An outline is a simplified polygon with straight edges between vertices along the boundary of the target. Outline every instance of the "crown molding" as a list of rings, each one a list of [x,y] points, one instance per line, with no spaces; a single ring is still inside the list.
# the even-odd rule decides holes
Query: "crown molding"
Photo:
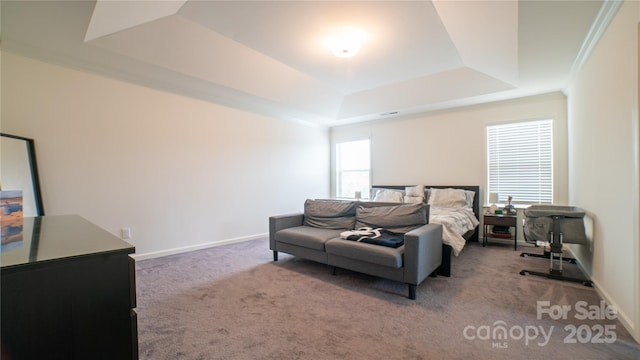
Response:
[[[570,78],[573,79],[575,76],[582,68],[600,39],[624,2],[620,0],[604,0],[584,40],[571,68]]]

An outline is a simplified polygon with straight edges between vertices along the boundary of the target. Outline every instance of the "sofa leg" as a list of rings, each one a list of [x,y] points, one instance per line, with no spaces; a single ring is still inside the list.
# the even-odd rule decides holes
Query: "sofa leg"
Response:
[[[436,268],[436,270],[432,272],[429,276],[431,277],[435,277],[434,278],[438,276],[438,271]]]
[[[275,261],[273,262],[278,261],[278,253],[277,251],[273,251],[273,261]]]
[[[332,275],[335,275],[333,276],[337,275],[337,267],[335,266],[333,266],[332,273]]]
[[[416,298],[416,292],[417,286],[418,285],[408,284],[409,294],[408,298],[412,300],[415,300]]]

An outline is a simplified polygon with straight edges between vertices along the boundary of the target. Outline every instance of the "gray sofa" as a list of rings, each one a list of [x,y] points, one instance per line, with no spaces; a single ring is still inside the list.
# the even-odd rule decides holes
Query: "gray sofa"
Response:
[[[342,268],[408,284],[408,297],[415,300],[417,286],[430,275],[435,276],[438,268],[442,262],[442,226],[438,224],[428,224],[428,204],[395,204],[371,202],[328,200],[306,200],[304,213],[273,216],[269,218],[270,248],[273,252],[274,261],[278,261],[278,252],[283,252],[332,266]],[[404,244],[398,247],[391,247],[344,239],[339,236],[343,231],[357,229],[362,227],[383,228],[404,240]]]

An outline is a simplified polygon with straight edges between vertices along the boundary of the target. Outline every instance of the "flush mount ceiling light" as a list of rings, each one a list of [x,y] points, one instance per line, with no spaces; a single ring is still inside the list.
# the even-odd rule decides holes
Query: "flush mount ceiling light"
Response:
[[[365,33],[361,30],[349,27],[343,27],[333,31],[326,39],[326,43],[336,57],[345,58],[353,57],[358,53],[365,38]]]

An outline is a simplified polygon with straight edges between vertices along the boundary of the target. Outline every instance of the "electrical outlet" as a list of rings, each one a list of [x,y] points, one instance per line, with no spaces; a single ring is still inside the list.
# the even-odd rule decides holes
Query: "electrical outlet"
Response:
[[[126,240],[131,238],[131,229],[129,228],[122,228],[121,231],[121,239]]]

